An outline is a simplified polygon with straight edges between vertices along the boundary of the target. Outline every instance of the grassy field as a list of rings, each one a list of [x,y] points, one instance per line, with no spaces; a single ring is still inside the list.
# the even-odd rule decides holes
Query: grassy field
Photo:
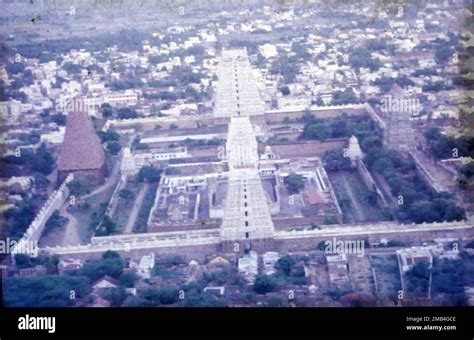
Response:
[[[371,265],[375,272],[377,286],[378,288],[378,296],[381,298],[396,298],[401,287],[399,268],[396,254],[375,254],[370,256]]]
[[[368,194],[369,192],[357,170],[350,170],[348,171],[332,171],[328,173],[331,183],[336,193],[337,198],[341,206],[343,213],[343,223],[349,223],[379,221],[385,220],[380,206],[369,201]]]
[[[133,227],[133,232],[138,233],[147,232],[147,220],[154,202],[155,197],[158,186],[158,183],[153,183],[149,185],[147,190],[138,214],[137,218]]]
[[[113,215],[112,218],[119,226],[121,232],[123,232],[123,228],[127,225],[129,219],[136,199],[139,192],[143,186],[142,182],[138,184],[133,181],[128,181],[124,189],[122,190],[130,190],[133,196],[129,197],[124,197],[118,196],[118,201],[117,206]]]

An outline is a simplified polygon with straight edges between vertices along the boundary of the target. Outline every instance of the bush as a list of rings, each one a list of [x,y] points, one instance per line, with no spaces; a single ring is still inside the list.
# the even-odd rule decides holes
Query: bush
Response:
[[[305,187],[305,184],[303,176],[295,173],[290,173],[289,175],[284,178],[284,183],[286,184],[287,188],[290,193],[297,193]]]
[[[141,182],[146,181],[150,183],[154,182],[158,182],[160,179],[161,169],[152,167],[153,166],[143,166],[139,171],[137,179]]]
[[[344,154],[344,150],[342,149],[332,149],[334,150],[330,150],[326,151],[323,157],[323,161],[327,170],[345,170],[350,169],[351,165],[351,162],[349,157],[345,157]]]
[[[4,304],[8,307],[60,307],[73,306],[76,300],[70,299],[70,293],[72,289],[75,293],[78,299],[84,298],[89,290],[90,285],[86,277],[78,276],[73,276],[65,275],[61,276],[53,275],[43,275],[34,277],[11,277],[5,279],[4,290]]]
[[[280,270],[287,276],[289,276],[291,272],[292,268],[295,263],[295,262],[291,256],[287,255],[285,256],[280,258],[275,265],[275,267],[279,270]]]
[[[106,275],[117,279],[121,276],[123,272],[124,264],[121,258],[105,258],[98,260],[93,260],[85,263],[83,267],[79,271],[79,275],[85,276],[89,278],[91,282],[95,281]]]
[[[116,155],[120,152],[121,148],[121,144],[115,141],[108,141],[106,145],[107,149],[112,155]]]
[[[90,193],[91,189],[89,182],[88,182],[84,179],[82,179],[78,178],[73,180],[67,184],[67,186],[69,190],[70,195],[77,196],[82,196],[87,194]]]
[[[124,199],[133,199],[135,196],[133,191],[129,189],[123,189],[119,191],[119,196]]]
[[[178,291],[176,288],[172,287],[165,287],[158,290],[158,298],[161,304],[171,304],[175,303],[178,299]]]
[[[127,288],[130,288],[134,287],[135,283],[138,279],[138,276],[133,272],[125,272],[120,276],[119,283],[122,287],[123,286]]]
[[[68,223],[68,219],[60,215],[59,210],[55,210],[45,224],[44,230],[43,231],[43,235],[46,235],[54,229],[62,229]]]
[[[274,277],[266,275],[257,275],[253,286],[253,290],[258,294],[265,294],[269,292],[271,292],[275,290],[277,286],[277,283]]]
[[[99,130],[98,135],[101,140],[103,144],[104,143],[111,141],[119,141],[120,137],[119,133],[114,130],[110,128],[106,131],[100,131]]]

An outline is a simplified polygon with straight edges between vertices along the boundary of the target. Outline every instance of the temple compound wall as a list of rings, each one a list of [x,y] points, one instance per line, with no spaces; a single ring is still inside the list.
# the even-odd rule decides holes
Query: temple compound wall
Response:
[[[465,222],[445,222],[425,224],[413,224],[405,225],[394,222],[380,222],[371,224],[333,225],[324,229],[316,230],[288,231],[275,231],[273,239],[246,240],[234,241],[222,241],[217,230],[203,230],[192,232],[172,232],[168,233],[119,235],[93,238],[92,243],[85,245],[41,248],[40,253],[57,255],[61,258],[98,258],[107,250],[117,251],[125,258],[137,258],[152,252],[159,256],[169,256],[176,255],[181,256],[188,260],[194,259],[200,261],[205,260],[208,256],[220,253],[242,254],[249,249],[255,250],[259,253],[269,251],[277,251],[281,253],[316,250],[320,242],[336,239],[341,240],[367,240],[372,246],[380,243],[384,239],[388,241],[393,240],[401,241],[407,244],[419,244],[439,238],[453,238],[463,241],[473,240],[474,234],[474,228],[472,224]]]
[[[69,196],[69,191],[67,184],[74,179],[74,175],[70,174],[63,182],[59,188],[51,194],[46,202],[35,217],[15,247],[12,251],[12,254],[21,253],[31,249],[33,243],[37,244],[44,229],[46,223],[53,213],[53,212],[61,207]]]

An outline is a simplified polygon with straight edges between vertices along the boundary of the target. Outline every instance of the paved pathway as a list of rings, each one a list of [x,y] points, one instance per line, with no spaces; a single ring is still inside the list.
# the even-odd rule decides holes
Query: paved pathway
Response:
[[[68,223],[65,227],[65,231],[62,242],[63,245],[76,245],[81,243],[81,239],[78,232],[77,219],[71,214],[67,210],[69,203],[67,200],[60,209],[60,214],[68,219]]]
[[[132,233],[134,224],[135,224],[136,219],[141,206],[145,195],[148,189],[148,183],[146,183],[139,192],[136,198],[135,199],[134,204],[132,209],[126,226],[124,230],[124,234],[131,233]]]

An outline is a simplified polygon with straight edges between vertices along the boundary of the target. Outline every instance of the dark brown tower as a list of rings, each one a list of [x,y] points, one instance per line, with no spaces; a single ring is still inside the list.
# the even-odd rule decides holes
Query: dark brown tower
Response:
[[[99,184],[103,183],[107,172],[106,160],[103,148],[90,119],[86,112],[77,111],[68,113],[64,139],[60,151],[58,170],[58,182],[60,183],[66,178],[69,173],[74,173],[75,178],[84,178],[92,184]]]

